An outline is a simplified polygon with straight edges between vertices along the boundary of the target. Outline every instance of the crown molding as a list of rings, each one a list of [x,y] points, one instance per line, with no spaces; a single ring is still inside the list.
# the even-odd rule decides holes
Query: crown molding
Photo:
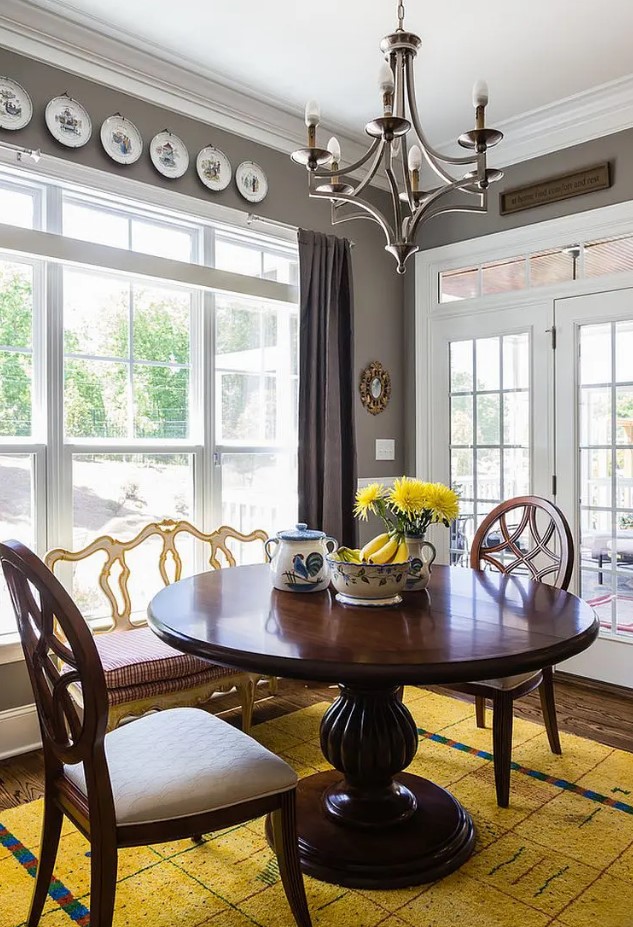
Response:
[[[121,30],[58,0],[44,0],[36,5],[28,0],[3,0],[0,16],[0,46],[169,109],[288,154],[305,142],[304,118],[273,97],[226,78],[207,68],[187,68],[180,57],[155,44]],[[367,147],[339,124],[322,124],[323,134],[337,134],[351,162],[361,158]],[[72,9],[72,20],[67,14]]]
[[[304,141],[305,129],[302,117],[279,100],[206,68],[189,68],[182,63],[182,58],[153,43],[119,29],[63,0],[3,0],[0,16],[0,45],[60,68],[255,141],[288,154]],[[498,126],[506,135],[501,146],[489,153],[490,164],[499,167],[524,161],[633,127],[633,74],[500,122]],[[331,123],[323,126],[324,134],[336,134],[344,144],[349,161],[358,161],[367,147],[345,127]],[[455,154],[455,141],[438,146],[443,153]],[[375,185],[388,190],[387,181],[375,178]]]

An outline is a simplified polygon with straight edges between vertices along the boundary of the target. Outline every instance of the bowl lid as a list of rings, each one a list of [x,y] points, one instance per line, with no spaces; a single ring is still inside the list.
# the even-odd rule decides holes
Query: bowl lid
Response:
[[[319,540],[326,537],[325,532],[315,529],[309,529],[306,523],[297,523],[294,528],[285,529],[277,533],[277,537],[282,540],[301,541]]]

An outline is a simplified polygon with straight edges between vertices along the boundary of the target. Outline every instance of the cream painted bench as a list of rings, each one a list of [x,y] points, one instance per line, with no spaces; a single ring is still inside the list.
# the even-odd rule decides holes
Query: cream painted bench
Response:
[[[207,535],[188,521],[166,519],[160,522],[148,524],[133,538],[125,541],[106,535],[97,538],[81,550],[52,549],[45,557],[45,562],[53,572],[64,563],[75,564],[94,558],[101,558],[98,584],[109,604],[110,619],[93,624],[96,645],[104,669],[109,703],[108,730],[117,727],[123,719],[142,715],[149,711],[177,707],[206,705],[214,695],[236,689],[241,701],[243,730],[250,730],[256,685],[259,677],[247,672],[223,667],[173,649],[158,638],[147,625],[144,609],[135,613],[130,592],[131,571],[128,554],[144,546],[151,547],[158,538],[158,573],[164,585],[182,578],[183,562],[177,541],[186,537],[202,542],[208,550],[207,561],[212,569],[236,566],[236,560],[228,542],[261,543],[264,561],[263,545],[268,536],[262,529],[245,534],[225,525]],[[269,680],[270,692],[276,692],[276,680]]]

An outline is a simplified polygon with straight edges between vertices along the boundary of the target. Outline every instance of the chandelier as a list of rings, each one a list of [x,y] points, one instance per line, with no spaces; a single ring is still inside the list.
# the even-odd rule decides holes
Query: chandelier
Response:
[[[316,132],[320,117],[318,104],[313,100],[306,105],[307,147],[294,151],[290,158],[308,168],[309,196],[331,200],[332,224],[359,218],[369,218],[381,225],[387,241],[386,249],[396,258],[398,274],[404,274],[407,259],[420,248],[415,242],[421,222],[446,212],[487,212],[487,187],[504,176],[501,171],[489,169],[486,162],[487,150],[503,139],[503,133],[485,126],[485,108],[488,102],[488,88],[484,81],[476,81],[473,90],[475,126],[458,138],[459,145],[473,153],[462,157],[452,157],[441,154],[430,145],[422,129],[415,94],[413,62],[421,42],[418,36],[404,29],[404,4],[399,2],[397,8],[398,25],[396,31],[386,36],[379,45],[385,59],[380,69],[379,83],[384,113],[366,124],[365,131],[373,140],[366,153],[354,163],[343,167],[340,144],[333,136],[325,149],[317,145]],[[391,196],[391,213],[389,217],[361,195],[382,168]],[[420,174],[424,158],[441,183],[432,189],[421,189]],[[368,173],[354,186],[344,179],[366,165]],[[444,197],[452,193],[463,193],[477,202],[446,202]],[[449,166],[455,170],[471,166],[461,177],[452,176]],[[356,210],[348,211],[349,204],[356,206]]]

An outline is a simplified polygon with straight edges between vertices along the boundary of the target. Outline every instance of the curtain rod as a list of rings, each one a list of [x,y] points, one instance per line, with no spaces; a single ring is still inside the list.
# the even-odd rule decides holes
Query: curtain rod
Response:
[[[17,160],[21,161],[23,155],[26,155],[36,163],[41,159],[41,151],[38,149],[30,149],[12,144],[4,141],[0,141],[0,148],[15,152]]]
[[[248,213],[246,219],[247,223],[249,226],[254,222],[260,222],[271,226],[293,231],[296,233],[299,229],[294,225],[277,220],[264,217],[252,213]],[[356,243],[350,239],[350,247],[354,247]]]

